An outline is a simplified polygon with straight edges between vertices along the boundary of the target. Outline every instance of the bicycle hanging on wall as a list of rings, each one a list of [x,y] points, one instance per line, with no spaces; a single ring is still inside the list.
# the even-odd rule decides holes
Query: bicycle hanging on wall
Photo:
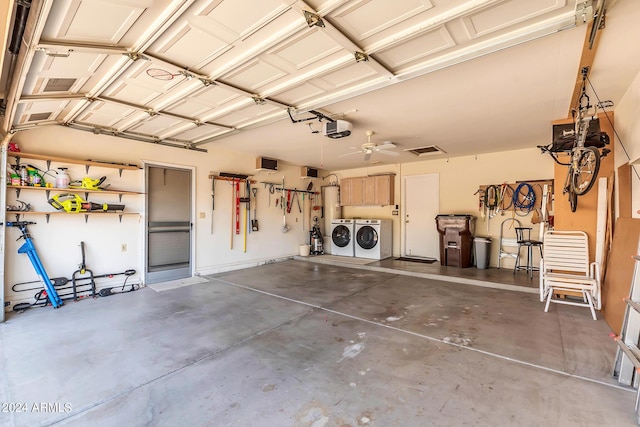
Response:
[[[546,146],[538,146],[543,153],[548,153],[557,164],[568,166],[568,170],[563,189],[563,194],[568,194],[571,211],[575,212],[577,208],[577,197],[584,195],[593,187],[599,171],[601,161],[611,150],[604,147],[610,144],[608,133],[601,131],[595,109],[591,112],[592,106],[589,97],[586,93],[586,83],[588,67],[584,67],[581,71],[582,75],[582,84],[581,93],[576,108],[571,111],[574,119],[573,128],[560,127],[559,134],[554,136],[553,142]],[[558,153],[569,154],[569,163],[562,162],[558,157]],[[556,129],[554,125],[554,135]]]

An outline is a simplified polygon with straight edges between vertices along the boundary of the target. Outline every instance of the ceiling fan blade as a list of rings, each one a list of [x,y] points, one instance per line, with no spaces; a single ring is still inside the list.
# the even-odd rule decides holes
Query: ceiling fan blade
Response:
[[[400,153],[393,151],[385,151],[383,150],[378,152],[381,154],[392,156],[399,156]]]
[[[375,146],[376,150],[381,150],[394,149],[398,147],[395,144],[391,143],[386,143],[385,144],[377,145],[376,148]]]
[[[339,157],[343,157],[352,155],[357,154],[361,154],[361,151],[355,151],[353,152],[337,156]]]
[[[367,161],[371,159],[371,155],[372,155],[371,151],[367,151],[364,156],[364,161]]]

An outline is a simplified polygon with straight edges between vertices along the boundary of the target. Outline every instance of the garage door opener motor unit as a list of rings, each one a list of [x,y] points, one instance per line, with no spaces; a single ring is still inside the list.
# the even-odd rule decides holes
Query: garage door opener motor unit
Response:
[[[327,137],[335,139],[350,136],[352,128],[352,123],[342,120],[335,120],[335,121],[323,123],[323,135]]]

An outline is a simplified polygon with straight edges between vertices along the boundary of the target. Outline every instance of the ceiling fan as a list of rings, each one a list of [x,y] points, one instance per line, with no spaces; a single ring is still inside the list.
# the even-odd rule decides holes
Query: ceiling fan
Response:
[[[359,151],[356,151],[339,156],[339,157],[343,157],[351,155],[363,153],[364,155],[364,161],[370,160],[373,153],[378,153],[386,155],[395,156],[399,156],[399,153],[394,151],[388,151],[398,147],[391,141],[387,141],[383,143],[378,145],[371,142],[371,136],[375,133],[372,131],[367,131],[366,134],[368,138],[368,142],[363,143]],[[356,147],[350,147],[354,149]]]

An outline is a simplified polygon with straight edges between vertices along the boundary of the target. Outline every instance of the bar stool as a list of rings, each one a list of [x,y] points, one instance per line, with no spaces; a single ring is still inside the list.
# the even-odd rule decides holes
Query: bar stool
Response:
[[[531,239],[531,227],[515,227],[517,243],[518,244],[516,260],[514,267],[514,274],[519,270],[525,270],[529,273],[529,277],[533,279],[533,271],[539,271],[539,268],[533,266],[533,247],[538,247],[540,252],[541,259],[543,255],[542,250],[542,241],[534,240]],[[520,255],[522,247],[526,247],[527,253],[527,261],[525,266],[520,264]]]

